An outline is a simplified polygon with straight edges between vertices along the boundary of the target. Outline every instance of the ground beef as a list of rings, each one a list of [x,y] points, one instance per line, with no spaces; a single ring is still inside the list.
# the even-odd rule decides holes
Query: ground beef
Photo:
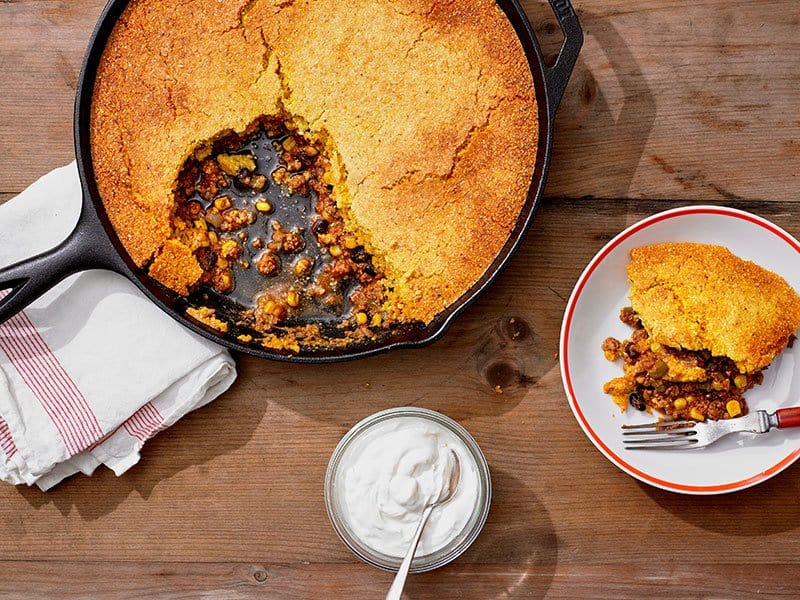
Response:
[[[623,410],[630,404],[641,410],[641,403],[670,417],[699,420],[729,418],[746,414],[748,407],[743,396],[745,392],[763,381],[762,371],[742,374],[730,358],[713,356],[707,350],[695,351],[671,348],[651,341],[638,316],[631,308],[621,310],[620,320],[635,328],[629,339],[621,341],[609,336],[600,346],[606,358],[611,361],[622,359],[625,374],[606,383],[604,389]]]
[[[236,269],[249,269],[252,265],[264,279],[264,285],[252,300],[249,318],[237,324],[271,336],[288,335],[302,325],[303,314],[318,315],[320,310],[337,316],[343,336],[360,340],[374,335],[368,329],[392,325],[383,308],[385,297],[384,279],[367,248],[348,231],[333,195],[334,179],[323,141],[308,140],[290,121],[276,115],[259,118],[242,134],[230,133],[198,148],[184,164],[175,184],[176,211],[173,220],[174,236],[189,247],[203,273],[198,285],[211,287],[219,293],[228,294],[234,290]],[[307,225],[291,230],[285,228],[277,216],[274,197],[265,197],[260,193],[271,185],[270,180],[286,191],[287,203],[313,195]],[[253,149],[275,148],[278,165],[271,163],[270,171],[258,172],[265,162]],[[245,338],[256,339],[248,333]]]

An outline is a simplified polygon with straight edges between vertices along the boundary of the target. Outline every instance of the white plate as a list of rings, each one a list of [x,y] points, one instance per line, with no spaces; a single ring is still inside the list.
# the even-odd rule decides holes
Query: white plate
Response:
[[[671,210],[651,216],[621,232],[593,258],[579,279],[569,300],[562,325],[560,349],[562,379],[571,408],[587,436],[604,455],[621,469],[639,480],[666,490],[690,494],[717,494],[744,489],[770,478],[789,466],[800,456],[800,428],[774,431],[767,434],[734,434],[705,449],[677,452],[626,451],[623,447],[620,426],[626,423],[653,422],[653,416],[630,409],[623,413],[602,390],[604,382],[621,375],[621,364],[606,361],[600,347],[607,336],[626,339],[632,331],[618,319],[620,309],[629,304],[626,268],[632,248],[660,242],[686,241],[723,245],[740,257],[754,262],[782,276],[796,290],[800,289],[800,243],[783,230],[763,218],[730,207],[694,206]],[[800,342],[782,353],[764,372],[764,382],[747,393],[746,398],[751,410],[765,409],[771,412],[782,407],[800,405]]]

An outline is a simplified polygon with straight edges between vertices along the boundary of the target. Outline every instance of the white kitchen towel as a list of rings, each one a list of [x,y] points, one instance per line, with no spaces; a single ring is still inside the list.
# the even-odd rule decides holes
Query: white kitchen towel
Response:
[[[106,271],[91,271],[71,276],[0,327],[0,479],[15,484],[35,484],[45,490],[79,471],[89,475],[102,463],[119,475],[138,462],[143,443],[187,414],[223,393],[236,378],[235,363],[226,350],[183,328],[153,304],[125,277]],[[48,173],[19,196],[0,206],[0,268],[48,250],[67,237],[77,223],[81,206],[81,190],[75,163]]]

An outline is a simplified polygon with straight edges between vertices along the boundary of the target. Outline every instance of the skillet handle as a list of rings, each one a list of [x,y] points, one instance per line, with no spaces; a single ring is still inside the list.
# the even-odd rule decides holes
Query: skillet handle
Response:
[[[71,274],[82,271],[98,268],[124,272],[124,264],[108,238],[94,210],[84,207],[81,216],[75,229],[60,245],[39,255],[7,267],[0,269],[0,325],[21,311],[46,292]]]
[[[553,67],[545,67],[545,82],[550,103],[548,108],[551,119],[553,118],[565,91],[576,62],[584,40],[583,32],[576,14],[569,0],[548,0],[557,18],[564,36],[564,40],[557,59]]]

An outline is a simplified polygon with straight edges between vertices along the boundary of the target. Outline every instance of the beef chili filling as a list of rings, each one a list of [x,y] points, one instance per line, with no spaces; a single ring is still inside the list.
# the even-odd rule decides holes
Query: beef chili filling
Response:
[[[741,373],[732,360],[726,357],[713,356],[707,350],[695,351],[671,348],[651,341],[639,318],[632,308],[628,307],[621,310],[620,319],[634,329],[631,338],[621,341],[609,336],[601,345],[606,358],[611,361],[623,358],[625,375],[605,383],[604,390],[624,411],[629,405],[638,410],[654,409],[674,419],[717,420],[746,415],[749,409],[743,396],[745,392],[763,381],[763,372]]]
[[[238,329],[253,330],[239,335],[240,341],[251,342],[254,334],[265,334],[261,342],[277,347],[276,338],[286,338],[284,346],[297,348],[304,342],[319,343],[322,336],[314,321],[334,322],[344,340],[357,340],[374,336],[374,332],[391,324],[382,309],[385,299],[384,278],[370,254],[348,230],[332,194],[331,164],[322,141],[313,141],[284,117],[264,116],[253,122],[243,134],[229,133],[195,151],[185,162],[175,185],[176,207],[173,218],[174,237],[190,248],[204,273],[190,293],[204,288],[222,296],[236,294],[236,300],[248,306],[245,318],[234,324]],[[215,329],[227,331],[212,308],[192,311],[190,315]],[[271,159],[265,161],[263,149],[267,144]]]

